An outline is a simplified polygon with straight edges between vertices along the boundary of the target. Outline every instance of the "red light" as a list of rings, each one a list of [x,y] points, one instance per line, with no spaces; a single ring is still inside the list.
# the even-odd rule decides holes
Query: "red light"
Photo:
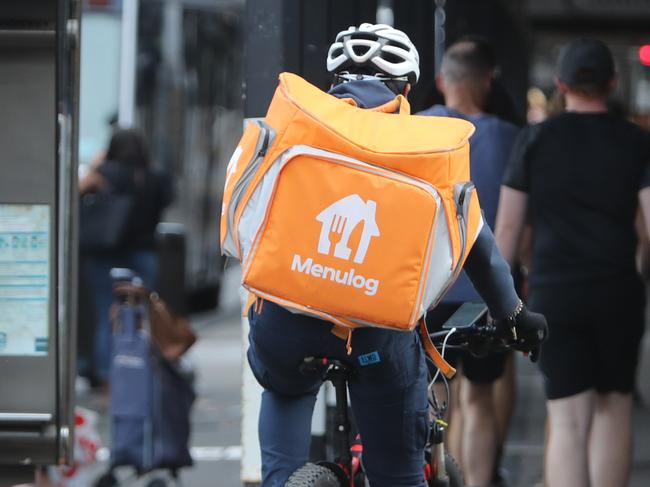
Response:
[[[639,59],[641,63],[645,66],[650,66],[650,44],[642,45],[639,49]]]

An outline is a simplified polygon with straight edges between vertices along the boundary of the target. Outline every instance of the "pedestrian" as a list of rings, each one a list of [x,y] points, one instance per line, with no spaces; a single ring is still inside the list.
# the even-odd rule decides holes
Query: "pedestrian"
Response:
[[[155,248],[155,229],[160,220],[162,212],[172,201],[171,182],[167,177],[151,168],[150,160],[144,137],[137,129],[119,129],[113,133],[104,159],[90,170],[79,182],[79,191],[82,196],[92,194],[107,196],[110,207],[111,197],[116,204],[118,196],[125,196],[129,199],[128,212],[118,243],[112,248],[82,248],[87,266],[87,279],[92,291],[95,308],[96,325],[94,343],[94,375],[97,381],[105,384],[108,379],[111,349],[111,336],[109,312],[112,301],[112,282],[109,274],[112,267],[126,267],[135,271],[142,279],[145,286],[151,288],[155,286],[158,269],[158,260]],[[85,228],[82,211],[81,232]],[[82,242],[85,236],[81,235]]]
[[[546,96],[540,88],[536,87],[531,87],[527,92],[527,121],[531,124],[542,122],[548,117],[548,101]]]
[[[616,83],[613,57],[607,46],[598,39],[575,39],[562,49],[558,66],[556,84],[565,101],[565,111],[525,130],[518,137],[502,188],[496,230],[499,247],[510,262],[515,259],[521,228],[528,216],[534,231],[529,306],[547,316],[551,333],[539,363],[544,377],[550,428],[545,461],[546,484],[550,487],[627,486],[631,457],[631,426],[632,392],[644,322],[645,290],[635,268],[636,235],[635,216],[640,205],[646,224],[650,219],[650,135],[622,118],[608,114],[607,100]]]
[[[332,323],[310,316],[295,313],[265,298],[249,310],[250,328],[248,358],[252,371],[265,389],[262,396],[259,429],[264,487],[282,487],[291,473],[307,462],[312,414],[317,392],[322,382],[319,378],[300,375],[298,366],[304,358],[312,356],[334,358],[356,369],[355,379],[349,383],[351,404],[364,445],[363,462],[369,483],[375,487],[425,487],[423,472],[425,443],[428,434],[427,381],[425,358],[417,332],[400,332],[389,329],[363,327],[355,330],[354,349],[347,354],[343,342],[332,333]],[[329,50],[327,66],[334,80],[329,94],[348,101],[339,105],[349,107],[349,102],[363,109],[397,107],[419,78],[419,60],[416,48],[405,33],[386,25],[361,24],[340,32]],[[489,225],[483,225],[465,262],[468,273],[495,316],[513,324],[526,349],[536,349],[545,335],[544,317],[529,312],[516,295],[509,269],[497,251]],[[370,352],[382,358],[368,367],[357,367],[359,357]]]
[[[470,121],[476,128],[470,140],[470,164],[472,180],[476,187],[486,223],[494,227],[501,182],[512,146],[519,130],[515,125],[485,111],[486,102],[490,93],[495,71],[495,62],[485,41],[470,36],[451,45],[444,54],[436,85],[445,98],[445,105],[435,105],[420,113],[424,115],[455,117]],[[508,423],[500,417],[494,399],[494,384],[504,374],[507,354],[503,352],[489,355],[483,358],[477,358],[468,353],[463,353],[456,357],[452,355],[452,360],[462,362],[462,383],[455,386],[461,389],[460,401],[453,410],[452,426],[461,425],[459,460],[468,485],[482,487],[492,484],[503,435],[500,430],[500,423]],[[430,327],[438,328],[465,302],[481,302],[480,297],[464,272],[438,306],[428,313],[427,320]]]

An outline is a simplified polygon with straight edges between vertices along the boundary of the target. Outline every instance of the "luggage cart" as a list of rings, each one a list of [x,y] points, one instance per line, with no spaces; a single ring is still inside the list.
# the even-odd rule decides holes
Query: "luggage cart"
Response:
[[[114,304],[112,310],[113,344],[110,376],[111,456],[109,470],[96,481],[95,487],[108,487],[132,485],[137,481],[146,487],[166,487],[180,485],[178,473],[181,468],[193,465],[189,450],[190,412],[195,396],[190,375],[184,372],[179,364],[166,361],[151,339],[151,332],[148,317],[148,305],[147,292],[138,276],[129,269],[112,269],[111,274],[114,285]],[[131,467],[131,474],[124,479],[122,467]]]

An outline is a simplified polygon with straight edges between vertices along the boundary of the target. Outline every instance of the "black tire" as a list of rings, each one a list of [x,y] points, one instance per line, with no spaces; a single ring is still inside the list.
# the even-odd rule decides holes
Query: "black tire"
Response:
[[[337,477],[329,468],[311,463],[307,463],[295,471],[289,478],[285,484],[285,487],[343,487],[337,478]]]
[[[118,485],[117,479],[112,472],[107,472],[97,479],[94,484],[94,487],[114,487]]]
[[[460,468],[454,459],[447,453],[445,453],[445,469],[448,477],[448,481],[440,481],[434,478],[428,480],[429,487],[465,487],[464,479]]]
[[[354,487],[366,487],[367,483],[365,474],[363,473],[359,473],[355,476],[354,483]]]
[[[168,483],[163,479],[159,478],[155,478],[151,480],[146,484],[146,487],[168,487]]]
[[[452,457],[447,453],[445,453],[445,467],[450,481],[449,483],[449,487],[465,487],[464,479],[460,468],[453,457]]]

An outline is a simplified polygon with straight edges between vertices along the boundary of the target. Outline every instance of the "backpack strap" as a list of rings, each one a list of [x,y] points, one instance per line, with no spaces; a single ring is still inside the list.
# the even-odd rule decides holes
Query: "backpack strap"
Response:
[[[326,319],[334,324],[332,325],[331,333],[343,340],[346,340],[346,350],[348,356],[352,354],[352,332],[361,325],[356,324],[344,318],[338,317],[330,316]]]
[[[457,370],[447,362],[434,345],[429,334],[424,317],[420,319],[420,332],[422,339],[422,343],[427,353],[435,365],[445,377],[449,379],[453,378]]]
[[[250,292],[249,291],[246,302],[242,309],[242,317],[244,317],[248,316],[251,307],[254,305],[256,306],[256,311],[258,305],[257,303],[258,297],[254,294]]]
[[[351,346],[353,328],[349,328],[345,326],[338,324],[333,324],[331,331],[332,334],[341,339],[346,341],[346,350],[348,357],[352,352],[352,344]]]

